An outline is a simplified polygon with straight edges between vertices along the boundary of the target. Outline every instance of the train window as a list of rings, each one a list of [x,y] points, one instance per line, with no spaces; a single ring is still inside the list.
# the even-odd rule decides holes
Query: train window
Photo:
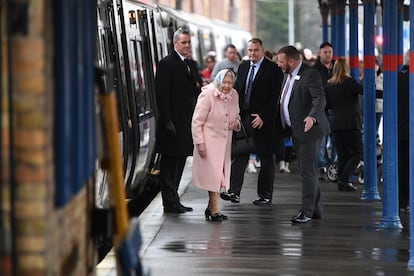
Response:
[[[150,99],[145,80],[144,76],[145,74],[143,60],[140,58],[143,57],[142,42],[136,40],[132,40],[132,50],[133,50],[131,58],[131,74],[134,90],[136,100],[136,104],[139,116],[142,116],[151,111]]]

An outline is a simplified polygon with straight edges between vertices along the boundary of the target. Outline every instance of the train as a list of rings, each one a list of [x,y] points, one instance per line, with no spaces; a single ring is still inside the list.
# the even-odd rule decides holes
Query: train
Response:
[[[231,43],[244,55],[248,40],[252,37],[250,33],[232,24],[177,10],[164,6],[160,6],[153,1],[117,0],[97,0],[96,62],[98,67],[107,69],[111,72],[105,75],[106,90],[115,90],[119,120],[119,141],[121,148],[124,171],[125,189],[130,216],[138,216],[148,205],[160,190],[157,179],[159,155],[154,151],[157,114],[157,108],[155,98],[155,74],[158,62],[173,50],[172,36],[176,29],[180,27],[188,29],[191,33],[192,49],[192,57],[202,69],[204,57],[208,54],[215,53],[218,60],[222,59],[225,45]],[[97,161],[95,183],[95,203],[97,208],[105,209],[110,207],[110,203],[107,173]],[[100,257],[104,256],[106,251],[110,248],[110,240],[108,236],[109,245],[102,250]],[[103,149],[97,149],[98,156],[102,155]],[[99,129],[103,128],[97,119]],[[98,145],[104,144],[100,140]]]

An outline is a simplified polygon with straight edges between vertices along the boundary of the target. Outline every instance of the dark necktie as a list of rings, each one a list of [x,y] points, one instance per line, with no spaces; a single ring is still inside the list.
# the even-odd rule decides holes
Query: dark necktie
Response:
[[[280,102],[280,114],[281,122],[284,129],[286,127],[287,119],[286,119],[283,106],[284,106],[284,103],[287,97],[286,96],[289,89],[290,83],[293,75],[289,74],[283,91]]]
[[[189,74],[191,72],[190,68],[190,64],[189,60],[185,58],[184,61],[185,65],[186,64],[188,72]]]
[[[248,109],[249,107],[250,98],[252,87],[253,82],[254,78],[254,73],[256,65],[252,64],[246,89],[245,93],[244,102],[244,107]]]

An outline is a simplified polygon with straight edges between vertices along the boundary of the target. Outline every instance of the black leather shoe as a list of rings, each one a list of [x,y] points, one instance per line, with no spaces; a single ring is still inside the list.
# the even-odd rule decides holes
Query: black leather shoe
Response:
[[[205,219],[211,221],[219,221],[228,220],[228,216],[225,215],[220,212],[213,214],[211,214],[211,211],[207,208],[206,207],[205,214]]]
[[[193,211],[193,208],[191,207],[185,206],[180,203],[181,204],[179,204],[182,209],[184,209],[185,212],[189,212]]]
[[[341,191],[355,191],[357,190],[357,186],[356,188],[352,183],[348,182],[349,183],[342,182],[338,182],[338,190]]]
[[[255,200],[254,199],[253,204],[258,205],[270,205],[272,203],[271,200],[272,199],[263,198],[259,198]]]
[[[175,205],[168,205],[164,206],[164,212],[167,213],[185,213],[186,211],[181,206]]]
[[[231,202],[234,203],[240,203],[240,197],[237,195],[233,193],[231,195]]]
[[[292,223],[307,223],[312,221],[312,219],[311,218],[306,216],[304,212],[301,210],[296,216],[292,217]]]
[[[232,197],[232,195],[233,195],[235,194],[229,191],[227,192],[222,192],[221,191],[220,196],[223,200],[230,201]]]

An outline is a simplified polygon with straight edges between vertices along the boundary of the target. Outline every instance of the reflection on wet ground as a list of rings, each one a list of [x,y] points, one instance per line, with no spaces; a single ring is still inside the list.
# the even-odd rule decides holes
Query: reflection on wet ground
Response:
[[[382,201],[361,201],[362,186],[355,192],[339,192],[336,188],[336,184],[328,181],[321,181],[324,205],[324,218],[305,225],[292,225],[290,220],[300,207],[301,187],[299,175],[293,174],[277,174],[275,184],[273,206],[256,206],[251,203],[256,197],[256,184],[257,174],[246,174],[240,205],[221,201],[223,213],[229,216],[229,221],[213,223],[205,221],[203,212],[207,203],[207,192],[198,190],[190,184],[182,197],[182,202],[194,208],[193,212],[177,215],[171,214],[163,215],[164,221],[153,239],[143,253],[142,263],[152,271],[152,275],[326,275],[414,275],[407,268],[409,256],[409,227],[408,222],[409,214],[400,214],[403,229],[383,229],[379,227],[382,216]]]

